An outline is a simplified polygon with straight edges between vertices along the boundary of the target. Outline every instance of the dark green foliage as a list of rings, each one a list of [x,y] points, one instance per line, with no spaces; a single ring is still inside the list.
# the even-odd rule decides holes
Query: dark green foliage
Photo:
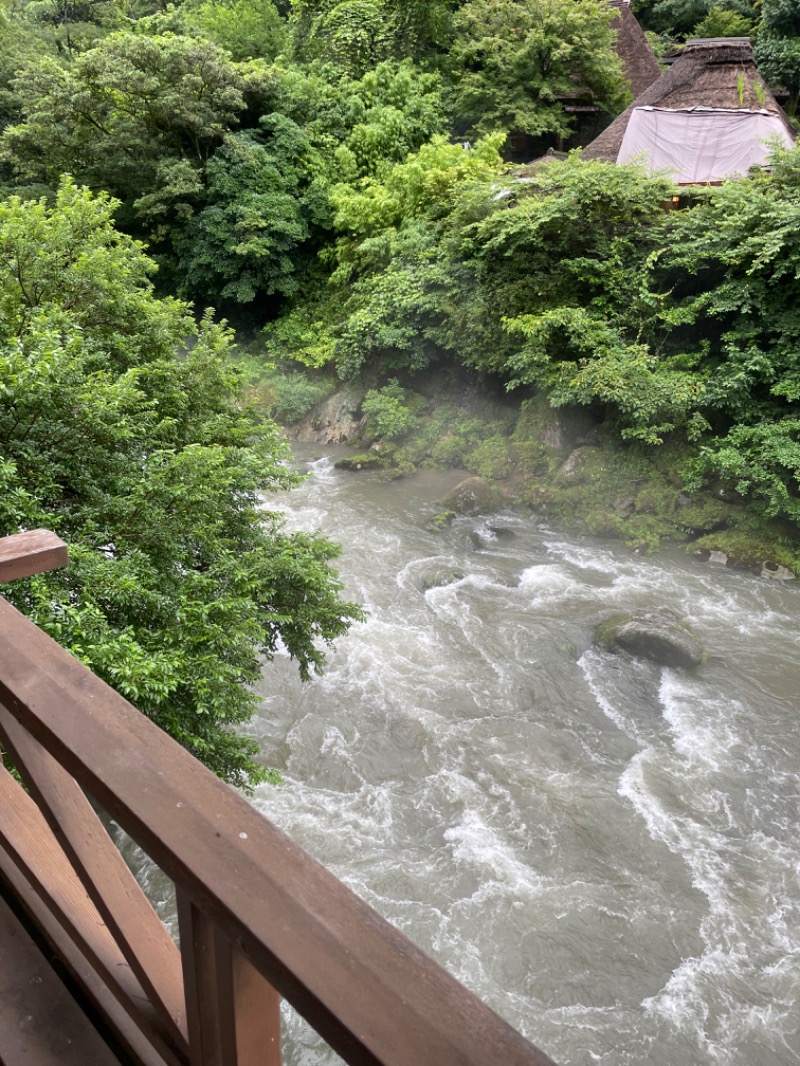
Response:
[[[246,76],[219,47],[206,40],[173,32],[171,17],[140,22],[135,31],[112,34],[67,67],[45,58],[22,71],[16,85],[24,120],[4,132],[3,150],[22,180],[57,185],[61,174],[67,171],[93,188],[111,191],[157,235],[167,223],[186,214],[201,188],[203,168],[245,107]]]
[[[306,53],[313,56],[324,57],[349,77],[360,78],[377,64],[391,57],[392,49],[391,29],[386,20],[386,15],[380,0],[344,0],[319,15],[313,22],[306,47]]]
[[[786,37],[800,37],[800,9],[794,0],[763,0],[762,10],[762,19],[764,30],[771,35]]]
[[[384,59],[411,57],[419,61],[434,59],[445,47],[450,35],[452,10],[459,4],[450,0],[328,0],[293,0],[292,19],[296,57],[302,60],[321,58],[334,63],[338,69],[353,77],[359,77]]]
[[[728,21],[729,16],[738,16],[752,26],[756,20],[758,4],[751,0],[641,0],[634,6],[637,16],[646,28],[681,38],[689,36],[703,36],[698,27],[715,12],[719,13],[709,25],[710,29],[716,28],[739,30],[731,35],[740,35],[742,22]]]
[[[230,135],[206,166],[205,185],[198,210],[175,239],[178,255],[177,270],[183,294],[247,304],[260,294],[289,296],[296,292],[299,284],[297,273],[303,250],[309,243],[314,223],[324,219],[325,201],[313,188],[313,156],[307,136],[295,123],[282,115],[263,117],[259,130]]]
[[[789,93],[789,99],[786,106],[787,112],[792,116],[796,116],[800,94],[800,33],[790,36],[785,36],[771,32],[765,28],[757,38],[754,50],[761,74],[770,85],[781,88]]]

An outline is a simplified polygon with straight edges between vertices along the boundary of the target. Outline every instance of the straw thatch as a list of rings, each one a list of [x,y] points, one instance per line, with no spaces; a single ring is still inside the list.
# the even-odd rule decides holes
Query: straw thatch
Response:
[[[779,117],[793,140],[794,134],[786,116],[758,72],[750,42],[748,38],[713,38],[688,41],[682,55],[667,72],[636,98],[633,104],[584,150],[583,158],[616,162],[625,132],[634,108],[648,107],[681,110],[697,107],[736,110],[744,109],[765,110]]]
[[[661,68],[653,52],[649,42],[630,6],[630,0],[610,0],[609,6],[617,11],[611,27],[616,30],[617,36],[615,49],[622,63],[625,76],[630,84],[633,96],[637,97],[642,93],[661,76]]]

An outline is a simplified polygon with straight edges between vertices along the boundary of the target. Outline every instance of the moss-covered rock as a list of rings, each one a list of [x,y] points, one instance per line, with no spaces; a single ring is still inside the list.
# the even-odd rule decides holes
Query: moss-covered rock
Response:
[[[704,661],[705,653],[689,627],[678,615],[666,608],[650,608],[636,611],[628,615],[612,617],[599,625],[596,632],[596,641],[607,650],[616,651],[621,650],[665,666],[695,669]]]
[[[462,515],[476,516],[482,514],[488,514],[497,509],[499,502],[498,494],[494,488],[483,479],[478,477],[470,477],[461,482],[449,493],[440,500],[441,506],[446,510],[450,510]]]
[[[373,453],[364,453],[340,459],[334,464],[336,469],[340,469],[350,471],[362,471],[380,469],[384,466],[384,461],[380,455]]]
[[[349,385],[312,412],[305,437],[293,426],[290,435],[300,439],[357,441],[363,453],[372,444],[369,455],[356,455],[337,464],[351,470],[380,469],[386,478],[406,476],[421,468],[463,468],[476,476],[474,486],[481,484],[479,495],[456,504],[443,502],[442,507],[459,514],[482,515],[508,504],[525,507],[563,525],[595,535],[622,540],[634,550],[651,553],[665,543],[686,543],[688,549],[725,553],[731,564],[758,574],[778,573],[777,566],[800,574],[800,539],[796,528],[789,529],[755,511],[742,497],[714,485],[698,490],[687,490],[682,473],[694,451],[678,433],[658,448],[622,441],[616,426],[597,421],[597,413],[588,409],[552,409],[543,394],[521,398],[502,395],[485,380],[458,374],[443,377],[432,374],[423,382],[412,384],[421,393],[415,406],[416,424],[408,436],[396,441],[370,438],[357,409],[364,392]]]

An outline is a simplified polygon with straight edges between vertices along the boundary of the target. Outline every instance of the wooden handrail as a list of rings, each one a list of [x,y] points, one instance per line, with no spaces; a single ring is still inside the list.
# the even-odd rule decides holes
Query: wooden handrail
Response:
[[[8,582],[68,565],[68,556],[67,545],[55,534],[48,530],[38,529],[0,538],[0,583]]]
[[[550,1061],[235,792],[5,601],[0,601],[0,701],[22,729],[86,790],[175,882],[178,898],[191,1066],[279,1064],[276,1027],[264,1024],[272,989],[287,999],[351,1066],[546,1066]],[[184,1055],[178,1043],[170,1054]]]

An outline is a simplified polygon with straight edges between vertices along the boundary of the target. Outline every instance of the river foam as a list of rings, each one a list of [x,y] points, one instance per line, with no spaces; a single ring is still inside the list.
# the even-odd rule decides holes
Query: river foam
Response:
[[[673,555],[646,560],[609,544],[569,537],[516,514],[456,522],[442,531],[431,524],[447,476],[432,474],[398,485],[334,470],[334,455],[313,456],[306,484],[281,500],[291,528],[322,529],[345,546],[341,565],[348,595],[364,599],[371,615],[339,643],[324,678],[303,687],[285,658],[266,667],[258,730],[266,761],[284,771],[286,785],[257,791],[256,805],[564,1066],[598,1063],[622,1066],[789,1066],[800,1061],[800,801],[800,735],[796,720],[800,670],[796,655],[797,591]],[[615,656],[593,646],[593,627],[614,612],[665,602],[685,614],[709,652],[709,661],[694,676]],[[337,1059],[296,1020],[288,1020],[287,1066],[326,1066]]]

